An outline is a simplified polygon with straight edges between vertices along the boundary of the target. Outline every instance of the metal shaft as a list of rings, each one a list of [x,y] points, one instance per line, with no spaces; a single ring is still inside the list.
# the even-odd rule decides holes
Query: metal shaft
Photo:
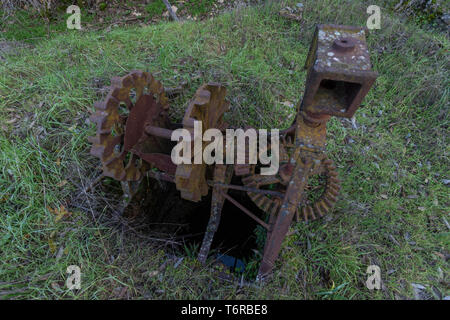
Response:
[[[289,184],[281,207],[277,217],[276,221],[271,230],[268,234],[265,246],[263,258],[260,267],[258,275],[261,278],[268,274],[273,268],[275,260],[278,256],[283,241],[288,231],[289,227],[296,212],[303,193],[302,191],[306,186],[308,174],[312,165],[312,161],[309,161],[302,166],[298,160],[296,166],[293,175]]]

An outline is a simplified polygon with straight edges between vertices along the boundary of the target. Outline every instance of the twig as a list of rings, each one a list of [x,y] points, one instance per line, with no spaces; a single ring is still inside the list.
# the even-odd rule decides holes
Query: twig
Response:
[[[158,238],[146,236],[142,235],[138,232],[132,227],[129,224],[125,223],[124,222],[124,226],[128,229],[131,230],[134,234],[140,238],[153,241],[162,242],[166,243],[167,244],[178,245],[182,245],[178,242],[167,239]]]
[[[168,1],[169,0],[163,0],[163,1],[167,8],[169,13],[170,13],[171,17],[176,21],[180,21],[179,20],[175,13],[172,9],[172,7]]]
[[[10,290],[0,291],[0,297],[1,297],[18,293],[20,293],[24,292],[30,288],[26,287],[25,288],[21,288]]]
[[[90,190],[99,182],[104,178],[104,175],[102,174],[95,179],[93,181],[84,191],[84,192],[88,192]]]
[[[443,220],[448,229],[450,230],[450,225],[446,219],[445,218],[444,216],[443,219]]]

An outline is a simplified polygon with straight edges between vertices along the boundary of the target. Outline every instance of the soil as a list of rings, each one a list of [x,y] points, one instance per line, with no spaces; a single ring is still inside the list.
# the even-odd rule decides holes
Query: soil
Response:
[[[149,179],[143,182],[143,186],[125,211],[126,218],[139,220],[141,225],[140,231],[148,235],[174,239],[183,243],[187,248],[200,248],[210,215],[211,197],[211,192],[199,202],[193,202],[182,199],[179,192],[173,183]],[[215,235],[210,252],[225,254],[244,260],[251,258],[257,247],[255,231],[258,224],[230,202],[226,201],[223,208],[219,228]],[[249,210],[263,218],[263,213],[244,192],[230,190],[229,194]]]

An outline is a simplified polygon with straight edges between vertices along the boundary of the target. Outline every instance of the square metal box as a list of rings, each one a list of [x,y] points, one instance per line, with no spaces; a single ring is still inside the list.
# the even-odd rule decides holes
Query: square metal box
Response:
[[[306,89],[301,108],[308,115],[318,118],[325,116],[335,116],[351,118],[376,79],[377,73],[371,70],[371,64],[365,37],[365,32],[364,28],[334,25],[317,25],[305,66],[308,70]]]

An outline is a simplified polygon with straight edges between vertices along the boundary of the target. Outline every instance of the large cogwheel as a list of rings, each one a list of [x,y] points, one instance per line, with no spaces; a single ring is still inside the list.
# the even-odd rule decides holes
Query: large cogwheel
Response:
[[[336,169],[331,159],[324,157],[313,169],[308,181],[308,186],[304,192],[301,203],[298,204],[296,216],[298,220],[304,220],[305,222],[317,219],[325,215],[334,205],[337,200],[340,188],[340,183]],[[244,185],[253,188],[279,191],[284,194],[291,177],[295,165],[289,164],[290,156],[295,147],[291,141],[291,138],[288,136],[281,139],[279,153],[279,170],[277,174],[271,176],[259,174],[259,167],[256,165],[250,166],[248,174],[243,175],[242,180]],[[256,205],[262,210],[272,215],[277,213],[283,200],[281,196],[266,195],[258,193],[248,192],[249,196]],[[315,189],[322,189],[322,192],[317,193]],[[310,193],[316,197],[311,200]],[[260,152],[266,152],[266,150],[260,150]]]
[[[200,87],[197,91],[193,99],[190,103],[183,119],[183,128],[193,132],[194,126],[194,121],[201,121],[203,132],[208,129],[215,128],[220,130],[224,130],[223,116],[229,107],[229,102],[225,99],[226,93],[226,88],[220,84],[214,83],[209,83]],[[207,166],[202,160],[202,164],[181,164],[177,166],[175,177],[176,187],[181,193],[182,198],[192,201],[200,201],[202,196],[208,195],[208,185],[206,179],[206,172]]]
[[[91,121],[97,125],[96,136],[89,137],[89,141],[92,143],[91,154],[99,158],[103,167],[103,175],[122,181],[138,181],[149,168],[148,164],[142,161],[136,154],[131,151],[135,144],[139,141],[144,125],[150,123],[163,127],[167,127],[169,122],[168,117],[168,100],[165,94],[163,85],[153,77],[150,73],[141,71],[133,71],[125,76],[112,78],[110,91],[105,100],[95,103],[96,112],[90,117]]]

